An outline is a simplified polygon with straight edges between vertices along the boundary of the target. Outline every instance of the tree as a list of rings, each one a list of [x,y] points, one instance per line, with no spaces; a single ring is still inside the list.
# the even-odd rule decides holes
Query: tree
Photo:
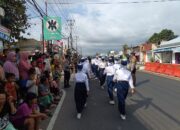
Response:
[[[11,40],[15,39],[19,39],[21,38],[20,34],[25,32],[28,27],[30,27],[30,24],[28,22],[28,17],[26,13],[26,9],[25,2],[26,4],[25,0],[0,0],[0,7],[2,7],[5,11],[5,16],[2,20],[2,25],[6,27],[11,30],[11,35],[10,35]]]
[[[161,42],[163,40],[168,41],[173,39],[177,37],[177,34],[176,36],[172,30],[164,29],[159,33],[155,33],[149,38],[148,42],[157,43]]]

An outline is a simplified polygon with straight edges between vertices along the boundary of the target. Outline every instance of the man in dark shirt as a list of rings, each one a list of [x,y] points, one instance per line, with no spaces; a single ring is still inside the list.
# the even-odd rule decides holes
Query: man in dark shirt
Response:
[[[69,83],[70,77],[70,64],[68,60],[68,55],[65,56],[64,67],[64,88],[66,88],[70,87]]]

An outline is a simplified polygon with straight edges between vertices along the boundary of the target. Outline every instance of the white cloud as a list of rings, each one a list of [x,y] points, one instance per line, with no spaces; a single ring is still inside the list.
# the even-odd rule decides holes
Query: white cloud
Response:
[[[180,12],[180,2],[165,2],[161,3],[157,3],[135,4],[121,4],[99,5],[92,5],[80,4],[69,6],[63,6],[67,8],[71,11],[71,13],[76,20],[77,32],[79,36],[79,45],[83,47],[84,53],[89,54],[95,53],[95,51],[106,51],[112,49],[120,49],[122,43],[135,44],[140,43],[146,41],[154,32],[158,32],[165,28],[174,30],[175,34],[180,35],[180,15],[177,14]],[[84,2],[83,0],[67,0],[74,2],[79,1]],[[58,8],[55,6],[57,5],[53,5],[55,8],[57,12]],[[107,1],[112,2],[109,0],[100,0],[103,1]],[[120,1],[118,0],[113,0],[113,2]],[[130,1],[136,1],[134,0],[127,0]],[[92,0],[89,2],[93,2]],[[65,12],[68,13],[68,11]],[[36,36],[38,35],[33,35]]]

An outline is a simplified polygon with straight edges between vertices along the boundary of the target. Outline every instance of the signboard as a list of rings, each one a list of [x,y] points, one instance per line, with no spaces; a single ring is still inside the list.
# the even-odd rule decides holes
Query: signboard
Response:
[[[62,29],[61,24],[62,26],[60,17],[44,17],[43,21],[44,31],[44,39],[47,40],[60,40],[62,39],[61,32]]]
[[[0,37],[1,39],[9,41],[10,39],[10,30],[0,25]]]

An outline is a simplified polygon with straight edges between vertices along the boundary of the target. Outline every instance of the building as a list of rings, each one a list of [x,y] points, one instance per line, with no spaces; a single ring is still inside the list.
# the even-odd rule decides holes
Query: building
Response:
[[[1,20],[5,15],[4,9],[0,7],[0,50],[1,52],[4,48],[4,43],[2,42],[6,41],[9,42],[10,38],[10,30],[5,27],[1,25]]]
[[[176,64],[180,64],[180,37],[178,37],[169,41],[162,41],[159,47],[160,48],[158,48],[154,50],[155,58],[159,57],[161,63],[169,63]]]
[[[140,62],[143,63],[150,62],[153,56],[152,49],[153,44],[151,43],[143,43],[145,44],[141,44],[140,47],[140,55],[139,53],[140,57]]]
[[[16,44],[17,47],[20,48],[21,51],[26,51],[30,53],[34,53],[36,51],[42,51],[42,42],[38,41],[34,39],[27,39],[23,40],[19,40]]]

